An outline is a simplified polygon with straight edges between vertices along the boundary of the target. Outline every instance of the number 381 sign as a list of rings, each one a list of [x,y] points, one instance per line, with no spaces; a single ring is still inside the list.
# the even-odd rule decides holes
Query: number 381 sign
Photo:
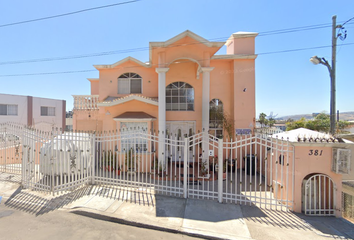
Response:
[[[309,154],[307,155],[314,156],[322,156],[322,154],[323,150],[309,150]]]

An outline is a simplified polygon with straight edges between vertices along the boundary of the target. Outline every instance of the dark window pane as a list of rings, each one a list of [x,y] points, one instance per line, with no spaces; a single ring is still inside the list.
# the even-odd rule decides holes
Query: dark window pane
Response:
[[[178,103],[178,97],[172,97],[172,103]]]
[[[48,116],[48,108],[46,107],[41,107],[41,116]]]
[[[131,79],[130,82],[130,87],[131,85],[130,92],[131,93],[142,93],[141,88],[141,79]]]
[[[0,115],[7,115],[7,105],[0,105]]]
[[[172,102],[172,98],[170,97],[166,97],[166,103],[171,103]]]
[[[178,90],[177,89],[173,89],[172,92],[172,96],[178,96]]]

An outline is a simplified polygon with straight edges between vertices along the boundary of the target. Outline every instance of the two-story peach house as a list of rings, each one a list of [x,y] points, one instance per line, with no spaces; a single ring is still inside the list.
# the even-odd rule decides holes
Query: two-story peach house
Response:
[[[182,137],[202,131],[218,136],[224,135],[222,125],[218,118],[209,109],[216,109],[228,115],[234,121],[234,130],[252,131],[255,125],[255,58],[255,39],[257,33],[241,32],[233,33],[226,42],[211,42],[188,30],[164,42],[149,42],[149,62],[142,62],[129,56],[115,63],[106,65],[93,65],[99,72],[99,78],[95,79],[89,78],[91,85],[91,95],[83,96],[74,95],[74,110],[73,129],[78,130],[84,130],[107,131],[133,127],[140,127],[148,132],[157,131],[162,135],[167,132],[175,133]],[[226,44],[226,54],[219,55],[215,54]]]

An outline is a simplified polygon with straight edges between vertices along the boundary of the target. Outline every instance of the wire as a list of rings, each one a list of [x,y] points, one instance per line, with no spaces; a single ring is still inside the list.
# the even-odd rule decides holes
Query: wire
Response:
[[[32,22],[41,21],[49,19],[57,18],[80,13],[84,12],[91,11],[104,8],[112,7],[122,5],[137,2],[142,0],[131,0],[133,1],[129,1],[118,3],[107,5],[100,6],[91,8],[84,9],[72,12],[71,12],[45,17],[33,19],[22,21],[12,23],[4,24],[0,25],[0,27],[6,27],[10,26],[23,24]]]
[[[91,53],[79,55],[75,55],[60,57],[43,58],[35,59],[19,60],[0,62],[0,65],[19,64],[26,63],[43,62],[63,60],[74,59],[102,56],[112,55],[126,53],[136,52],[141,51],[145,51],[149,50],[149,47],[142,47],[138,48],[108,51],[106,52]],[[293,32],[309,30],[331,27],[331,24],[318,24],[316,25],[312,25],[285,29],[275,30],[260,32],[258,36],[266,36],[278,34],[289,33]],[[225,41],[230,37],[219,37],[210,39],[206,42],[195,42],[186,44],[172,45],[165,47],[161,48],[169,48],[181,46],[200,44],[206,43],[210,41]],[[354,24],[353,22],[348,24]]]
[[[5,77],[27,76],[33,76],[48,75],[63,74],[74,73],[89,72],[98,71],[96,70],[75,70],[77,71],[72,71],[54,72],[34,73],[18,74],[0,75],[0,78]],[[328,45],[326,46],[322,46],[305,48],[293,49],[278,51],[271,52],[267,52],[256,54],[259,55],[265,55],[283,53],[291,52],[308,50],[313,49],[325,48],[332,47],[332,45]],[[354,45],[354,41],[353,43],[339,44],[336,46],[341,46]],[[189,60],[181,60],[177,63],[189,62]],[[134,68],[138,67],[137,66],[134,66],[130,67],[125,67],[122,69]],[[202,61],[208,59],[200,59],[196,61]],[[152,65],[148,65],[151,66],[158,66],[158,64],[154,64]],[[247,55],[249,54],[244,54]]]
[[[316,49],[332,47],[332,45],[328,45],[326,46],[322,46],[314,47],[304,48],[294,49],[278,51],[270,52],[260,53],[256,55],[266,55],[270,54],[283,53],[299,51],[314,49]],[[341,46],[352,45],[354,44],[354,41],[353,43],[339,44],[337,44],[337,46]]]
[[[354,19],[354,17],[351,18],[342,24],[341,25],[342,27],[347,23]]]
[[[32,76],[47,75],[64,74],[70,73],[74,73],[89,72],[98,71],[96,70],[77,70],[75,71],[71,71],[55,72],[50,72],[38,73],[34,73],[18,74],[1,75],[0,76],[1,77],[7,77],[24,76]]]

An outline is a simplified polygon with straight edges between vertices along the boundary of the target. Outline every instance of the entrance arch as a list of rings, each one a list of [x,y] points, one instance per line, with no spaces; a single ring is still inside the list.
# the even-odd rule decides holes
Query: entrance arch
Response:
[[[328,216],[335,216],[336,200],[335,202],[336,196],[336,189],[334,181],[328,176],[324,174],[310,174],[304,178],[302,186],[302,210],[305,215]]]

